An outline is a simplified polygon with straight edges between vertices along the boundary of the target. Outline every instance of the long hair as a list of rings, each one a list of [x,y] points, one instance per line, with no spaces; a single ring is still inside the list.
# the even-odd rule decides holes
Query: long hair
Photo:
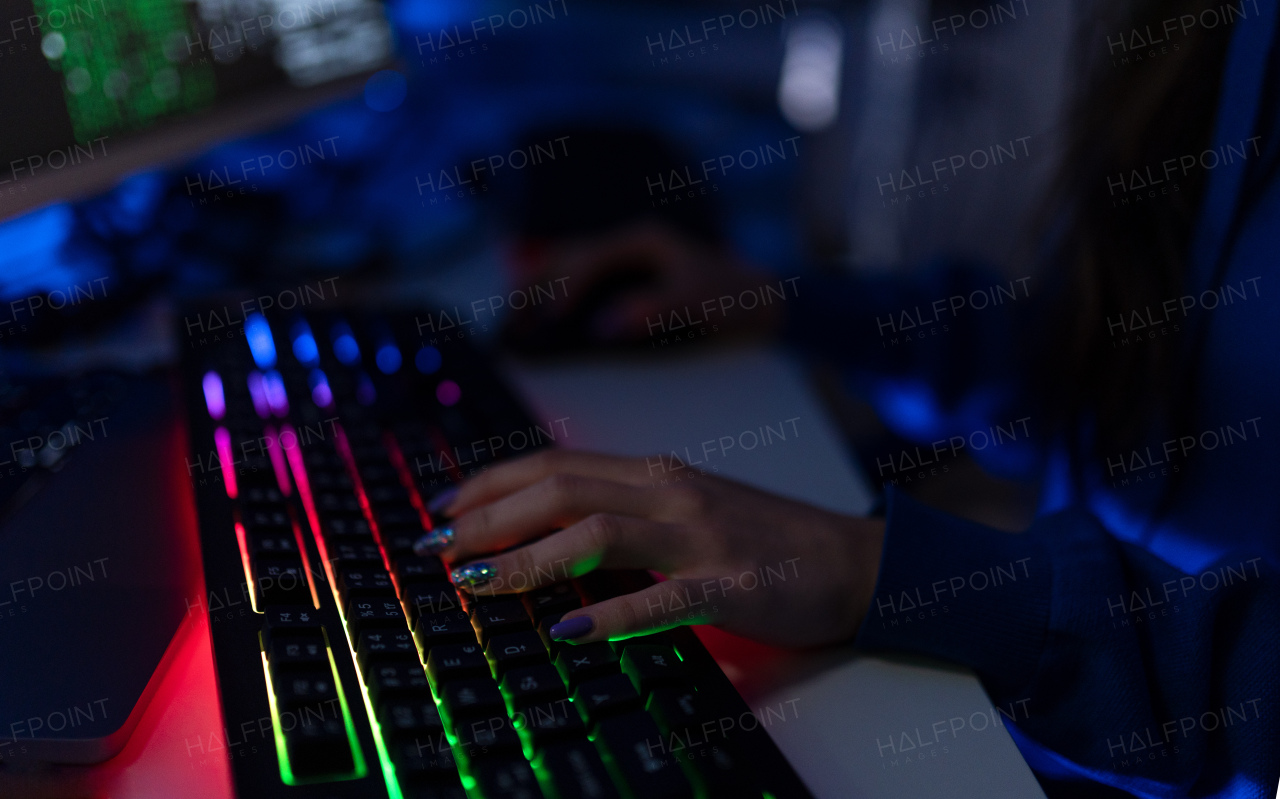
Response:
[[[1143,186],[1148,166],[1158,179],[1160,164],[1210,148],[1223,67],[1233,25],[1199,30],[1144,47],[1167,19],[1204,11],[1213,0],[1134,0],[1128,3],[1104,4],[1080,26],[1078,52],[1086,58],[1087,77],[1070,118],[1063,166],[1043,217],[1057,297],[1045,318],[1047,351],[1042,351],[1035,366],[1041,402],[1049,409],[1078,466],[1128,451],[1153,434],[1189,426],[1194,415],[1194,342],[1186,326],[1150,338],[1131,333],[1125,323],[1134,314],[1181,296],[1188,280],[1191,238],[1208,179],[1204,170],[1189,170],[1159,184]]]

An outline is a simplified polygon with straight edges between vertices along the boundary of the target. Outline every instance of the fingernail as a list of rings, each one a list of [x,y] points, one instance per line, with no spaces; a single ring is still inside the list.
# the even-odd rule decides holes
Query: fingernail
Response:
[[[497,575],[497,568],[491,564],[483,562],[478,562],[454,569],[451,573],[451,577],[454,584],[469,587],[474,587],[486,583]]]
[[[450,487],[436,494],[430,501],[427,506],[428,513],[434,516],[442,513],[445,509],[451,505],[458,495],[459,489],[456,487]]]
[[[421,537],[413,544],[413,551],[420,556],[435,555],[447,548],[453,542],[454,532],[451,526],[432,530]]]
[[[554,640],[558,641],[578,638],[587,634],[594,628],[593,619],[589,616],[580,616],[552,625],[549,631],[550,637]]]

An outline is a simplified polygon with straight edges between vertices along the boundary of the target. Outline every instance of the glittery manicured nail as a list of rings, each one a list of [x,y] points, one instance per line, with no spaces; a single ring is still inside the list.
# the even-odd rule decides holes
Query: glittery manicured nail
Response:
[[[552,639],[557,641],[569,639],[575,639],[587,634],[594,628],[593,619],[589,616],[580,616],[552,625],[548,633]]]
[[[433,555],[437,554],[449,546],[453,542],[454,534],[452,527],[436,528],[422,536],[413,544],[414,553],[421,556]]]
[[[472,588],[486,583],[497,575],[497,568],[489,563],[477,562],[454,569],[451,573],[451,577],[454,584]]]
[[[445,509],[454,502],[460,490],[456,487],[450,487],[440,492],[431,499],[427,506],[428,513],[434,516],[442,514]]]

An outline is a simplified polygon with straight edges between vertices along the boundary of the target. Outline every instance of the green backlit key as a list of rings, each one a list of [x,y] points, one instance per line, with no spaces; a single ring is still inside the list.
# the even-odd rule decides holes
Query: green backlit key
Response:
[[[490,678],[472,678],[463,680],[455,680],[447,683],[437,690],[443,717],[448,725],[456,731],[457,727],[470,719],[495,717],[505,712],[501,694],[496,683]]]
[[[673,753],[669,751],[664,739],[653,720],[643,711],[603,719],[598,726],[595,743],[600,749],[609,768],[620,781],[628,786],[633,795],[639,797],[664,797],[668,799],[693,799],[693,788],[683,773]]]
[[[399,631],[407,629],[407,623],[398,600],[391,598],[354,598],[347,604],[347,624],[357,642],[360,634],[368,630],[378,629]]]
[[[569,690],[574,690],[582,683],[588,680],[618,672],[618,658],[608,644],[603,642],[594,642],[586,644],[570,646],[562,649],[556,658],[555,665]]]
[[[531,767],[523,758],[514,757],[497,762],[489,763],[477,774],[479,794],[484,799],[540,799],[542,795]]]
[[[458,753],[463,759],[470,761],[504,755],[521,756],[521,741],[507,715],[501,711],[485,717],[469,717],[456,724],[454,730],[458,743]]]
[[[329,717],[319,720],[313,720],[293,725],[283,730],[290,766],[295,778],[314,778],[326,775],[341,775],[349,773],[354,767],[352,754],[344,724],[340,718]]]
[[[427,658],[426,667],[432,682],[437,687],[454,680],[490,676],[488,663],[477,643],[467,644],[447,644],[434,647]]]
[[[662,686],[654,689],[647,699],[646,710],[652,715],[664,734],[680,733],[692,727],[696,727],[709,717],[703,708],[701,700],[691,685],[683,686]]]
[[[532,632],[532,626],[524,607],[520,602],[511,600],[474,605],[471,609],[471,620],[481,643],[487,645],[494,636],[526,631]]]
[[[627,646],[620,659],[622,671],[630,678],[637,692],[644,696],[660,685],[682,684],[685,680],[685,671],[674,649],[669,646]]]
[[[626,676],[621,674],[613,674],[583,682],[573,694],[573,704],[587,725],[591,727],[606,717],[641,709],[642,704],[641,699]]]
[[[568,741],[546,746],[534,759],[534,767],[543,772],[553,789],[556,799],[618,799],[618,794],[595,747],[587,740],[582,739],[575,741]]]
[[[383,734],[392,740],[398,741],[402,740],[425,739],[438,734],[443,734],[443,723],[433,699],[429,692],[417,696],[384,703],[379,719]]]
[[[523,631],[494,636],[490,638],[485,649],[485,654],[496,676],[500,679],[510,670],[522,667],[550,663],[537,633],[527,629]]]
[[[510,707],[514,710],[541,703],[567,699],[563,683],[556,669],[548,663],[509,670],[502,678],[500,687]]]
[[[529,706],[514,714],[518,732],[536,752],[549,743],[585,737],[587,731],[580,717],[567,700],[557,700]]]
[[[357,648],[357,659],[363,673],[367,676],[371,668],[386,662],[399,662],[408,659],[417,663],[417,651],[412,636],[408,631],[378,630],[371,630],[359,634]]]
[[[420,617],[414,628],[414,637],[419,650],[425,659],[438,645],[477,644],[474,631],[466,614],[460,611],[446,611]]]
[[[384,702],[416,695],[420,696],[429,690],[428,681],[421,665],[415,656],[400,662],[388,662],[376,665],[369,670],[366,683],[371,700],[376,707],[381,707]]]

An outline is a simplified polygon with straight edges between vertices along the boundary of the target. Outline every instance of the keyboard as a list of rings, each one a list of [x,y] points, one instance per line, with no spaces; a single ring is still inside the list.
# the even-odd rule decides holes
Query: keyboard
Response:
[[[192,746],[229,758],[238,797],[445,799],[774,798],[810,796],[803,784],[696,636],[685,627],[618,641],[574,645],[550,640],[548,628],[572,609],[653,584],[647,572],[601,570],[519,594],[489,595],[458,589],[440,558],[415,556],[412,543],[441,522],[426,510],[433,495],[498,461],[554,445],[562,428],[529,414],[471,342],[404,317],[328,312],[288,317],[247,316],[241,325],[188,338],[182,371],[190,436],[188,468],[195,489],[207,595],[191,603],[209,615],[224,729]]]

